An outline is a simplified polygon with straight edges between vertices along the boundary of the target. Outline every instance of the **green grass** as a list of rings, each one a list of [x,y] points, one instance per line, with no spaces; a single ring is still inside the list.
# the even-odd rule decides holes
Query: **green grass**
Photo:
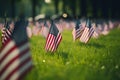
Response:
[[[74,42],[73,43],[71,31],[64,31],[62,34],[63,38],[61,43],[57,50],[54,54],[48,53],[44,50],[45,40],[43,37],[39,36],[34,36],[30,39],[31,49],[32,58],[34,66],[27,76],[25,76],[24,80],[120,80],[120,30],[116,29],[114,30],[112,30],[109,35],[105,36],[101,36],[97,39],[91,39],[89,43],[88,44],[84,44],[78,41]]]
[[[54,54],[48,53],[44,50],[45,40],[43,37],[39,36],[35,37],[35,36],[30,40],[31,44],[31,49],[33,62],[34,66],[32,70],[25,78],[25,80],[119,80],[120,78],[120,30],[116,29],[114,30],[112,30],[109,35],[105,36],[100,36],[99,39],[91,39],[89,43],[88,44],[84,44],[78,41],[74,42],[73,42],[72,38],[71,31],[65,31],[62,33],[63,39],[58,49]]]

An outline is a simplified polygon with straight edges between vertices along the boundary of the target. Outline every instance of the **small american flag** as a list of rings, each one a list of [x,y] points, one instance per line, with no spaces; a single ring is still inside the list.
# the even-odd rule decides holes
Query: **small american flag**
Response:
[[[84,26],[83,28],[82,25],[81,26],[80,21],[77,20],[76,25],[74,29],[72,35],[73,33],[73,37],[74,41],[78,39],[79,39],[82,34],[84,30]]]
[[[97,39],[99,36],[98,28],[97,30],[95,23],[94,26],[94,32],[92,36],[92,38],[93,38]]]
[[[61,33],[59,33],[59,31],[54,23],[52,22],[50,29],[50,30],[47,37],[45,46],[45,50],[48,51],[52,52],[56,51],[62,39]]]
[[[9,38],[11,38],[12,31],[10,31],[10,30],[6,28],[6,25],[2,30],[2,39],[1,39],[2,41],[2,45],[4,45]]]
[[[0,80],[19,80],[24,77],[25,74],[32,68],[32,64],[30,52],[30,49],[27,37],[26,31],[26,27],[23,25],[22,27],[19,23],[19,27],[18,25],[16,25],[12,35],[12,38],[9,38],[6,42],[2,47],[0,50]]]
[[[91,23],[88,18],[86,26],[80,38],[80,41],[84,43],[87,43],[90,39],[94,32],[94,29],[91,25]]]

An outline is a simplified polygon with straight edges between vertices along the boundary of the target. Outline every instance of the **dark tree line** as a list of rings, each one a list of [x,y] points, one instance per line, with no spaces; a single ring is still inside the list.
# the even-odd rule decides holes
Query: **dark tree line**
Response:
[[[63,2],[63,12],[64,12],[68,11],[66,9],[67,6],[69,6],[72,12],[73,16],[77,14],[76,13],[77,8],[79,8],[79,15],[77,16],[80,16],[83,17],[81,16],[90,17],[88,16],[88,13],[92,13],[92,16],[89,16],[95,18],[112,18],[119,19],[120,17],[120,9],[119,11],[120,8],[119,3],[120,5],[120,1],[118,0],[62,0]],[[90,12],[88,12],[88,8],[91,7],[92,7],[92,11]],[[80,2],[79,3],[78,7],[76,7],[77,3],[76,5],[76,2]],[[58,5],[59,1],[57,0],[55,0]],[[58,9],[56,8],[57,11],[55,12],[58,12]],[[88,5],[89,4],[91,5]]]
[[[58,14],[59,12],[59,2],[62,1],[62,12],[66,12],[69,13],[67,9],[69,8],[71,10],[71,14],[74,16],[78,16],[83,17],[81,16],[89,17],[88,13],[89,13],[93,14],[89,16],[95,18],[114,18],[119,19],[120,17],[120,9],[119,11],[120,7],[119,5],[120,1],[118,0],[52,0],[54,4],[55,10],[55,14]],[[5,12],[7,11],[9,17],[15,18],[16,15],[15,6],[16,3],[22,1],[20,0],[0,0],[0,17],[3,17]],[[36,12],[36,5],[39,5],[39,3],[41,4],[45,1],[43,0],[30,0],[31,4],[29,5],[32,5],[31,11],[32,11],[31,13],[33,18],[37,15]],[[77,10],[79,10],[79,14],[77,14]],[[91,11],[87,10],[91,8],[92,9]],[[11,7],[10,9],[8,8]]]

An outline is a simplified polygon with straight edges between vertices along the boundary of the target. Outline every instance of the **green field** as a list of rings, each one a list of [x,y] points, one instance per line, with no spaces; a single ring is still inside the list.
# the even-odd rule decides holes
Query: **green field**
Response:
[[[39,36],[33,36],[30,41],[31,47],[32,58],[34,66],[27,76],[25,76],[24,80],[120,80],[120,31],[119,29],[115,29],[111,31],[109,35],[105,36],[101,36],[97,39],[91,39],[88,44],[84,44],[78,41],[74,42],[73,43],[71,31],[64,31],[62,34],[63,39],[58,49],[54,54],[52,53],[48,53],[44,50],[45,40],[43,37]]]
[[[43,37],[39,36],[35,36],[30,40],[31,44],[31,49],[33,61],[34,66],[32,70],[25,78],[25,80],[120,80],[120,30],[116,29],[114,30],[112,30],[109,35],[105,36],[101,36],[97,39],[91,39],[89,43],[87,44],[80,43],[79,41],[73,42],[72,38],[71,31],[65,31],[62,33],[63,39],[59,47],[58,48],[57,52],[53,53],[48,53],[44,50],[45,40]]]

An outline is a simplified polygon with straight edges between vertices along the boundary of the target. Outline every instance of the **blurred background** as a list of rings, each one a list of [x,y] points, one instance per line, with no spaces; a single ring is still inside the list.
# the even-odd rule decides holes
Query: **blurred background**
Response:
[[[31,50],[34,68],[24,80],[81,80],[120,80],[120,58],[118,58],[120,55],[120,42],[120,0],[0,0],[0,47],[5,44],[11,36],[15,36],[16,42],[27,36],[30,40]],[[15,61],[11,62],[13,57],[17,60],[16,55],[11,57],[11,52],[13,55],[15,49],[19,50],[19,49],[11,47],[9,53],[10,51],[10,56],[11,60],[6,57],[6,52],[4,57],[4,50],[3,53],[3,57],[0,56],[4,60],[0,60],[1,63],[3,61],[2,67],[0,73],[5,72],[2,76],[4,77],[4,74],[10,79],[8,76],[11,75],[14,77],[11,73],[11,72],[16,75],[16,73],[23,72],[24,68],[20,69],[15,67],[15,69],[19,69],[20,71],[14,73],[14,69],[10,72],[8,69],[12,70],[10,66],[13,66]],[[23,54],[18,56],[23,59],[19,59],[24,63],[22,65],[27,63],[29,59],[29,54],[26,58],[26,52],[30,50],[24,50],[20,45],[20,51],[22,50],[23,53],[25,53],[25,58],[27,59],[22,58]],[[44,49],[47,43],[47,47],[54,45],[52,48],[55,47],[57,51],[52,54],[46,49]],[[58,32],[63,37],[62,42],[60,38],[58,40]],[[11,63],[9,68],[6,60],[9,60],[8,63]],[[54,35],[52,29],[54,28],[56,27]],[[21,63],[16,66],[21,68]],[[60,43],[59,47],[55,46],[59,43]],[[25,29],[26,27],[27,34],[25,34]],[[27,21],[23,19],[26,17]],[[6,62],[5,66],[4,64],[5,60]],[[25,68],[29,68],[26,65]],[[8,66],[6,70],[6,65]],[[47,41],[49,38],[49,42]],[[8,47],[10,46],[6,45]],[[53,35],[51,36],[48,35]],[[17,79],[12,79],[15,80]]]
[[[120,8],[119,3],[120,5],[120,0],[0,0],[0,18],[3,18],[6,12],[7,16],[8,17],[14,19],[18,17],[20,14],[24,14],[25,17],[28,18],[32,17],[34,19],[36,16],[41,15],[42,18],[44,16],[49,18],[50,17],[55,15],[60,16],[66,16],[66,14],[70,16],[71,17],[89,17],[96,18],[113,19],[119,19],[120,17],[120,10],[119,10]]]

